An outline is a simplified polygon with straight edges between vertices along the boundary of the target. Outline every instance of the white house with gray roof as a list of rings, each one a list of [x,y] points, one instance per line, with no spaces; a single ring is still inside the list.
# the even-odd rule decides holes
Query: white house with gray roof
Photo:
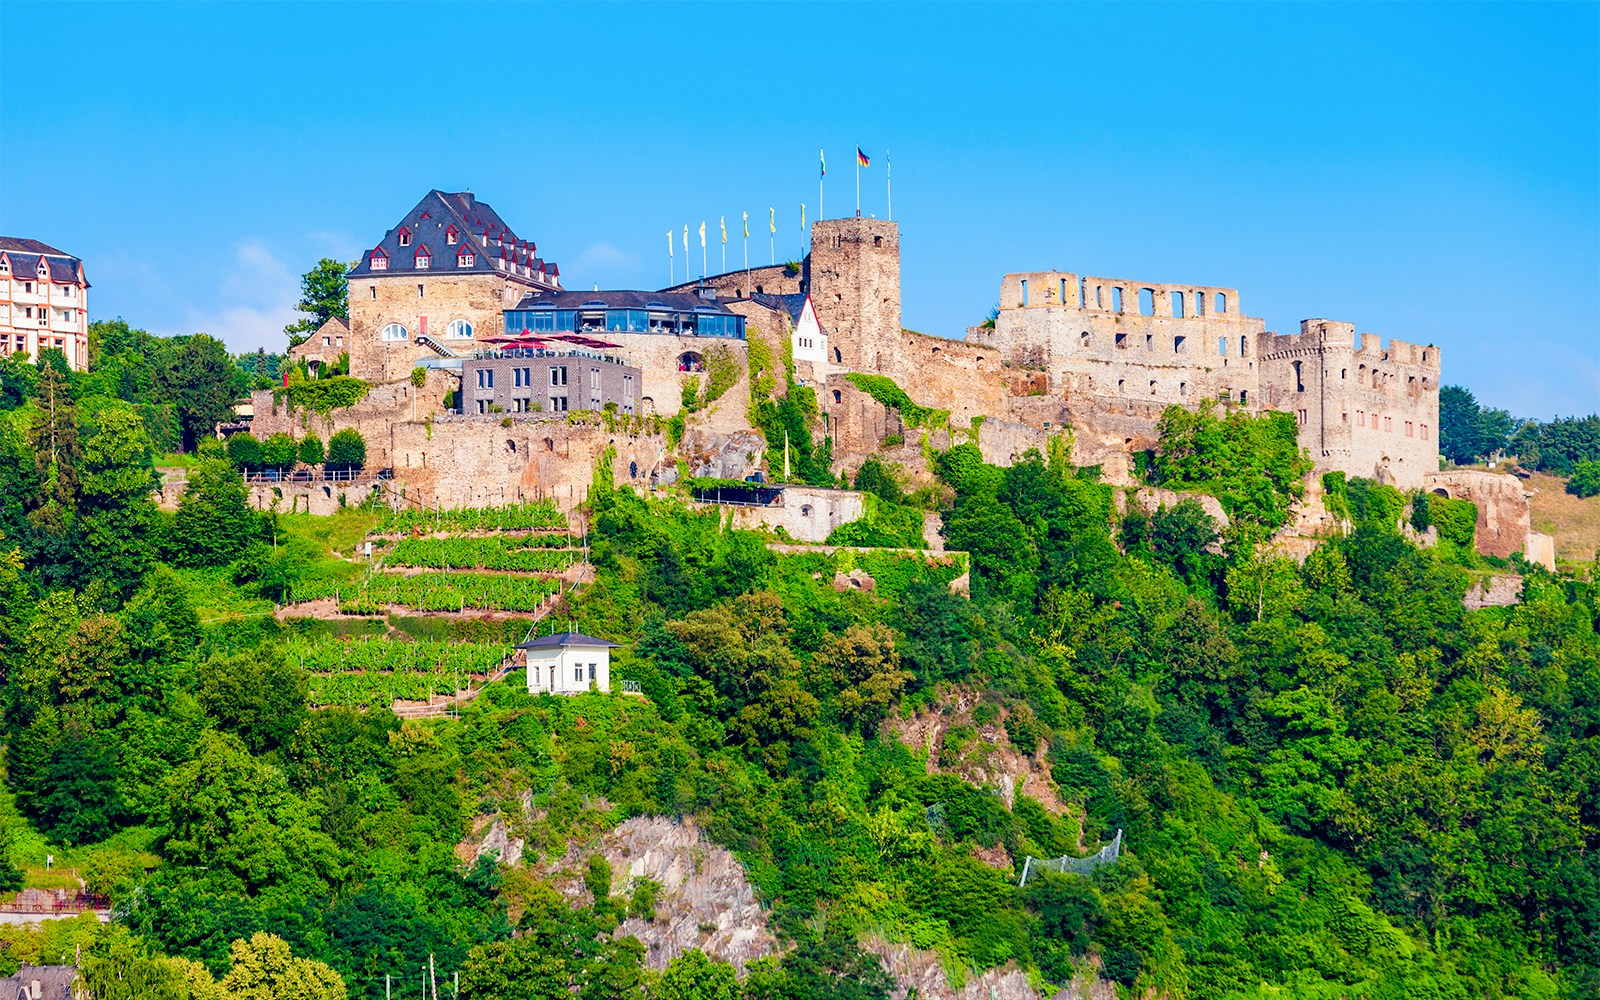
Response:
[[[535,638],[517,645],[526,660],[528,690],[530,694],[548,693],[562,695],[571,695],[596,690],[603,693],[610,690],[609,670],[610,650],[619,646],[609,641],[580,633],[564,632]]]

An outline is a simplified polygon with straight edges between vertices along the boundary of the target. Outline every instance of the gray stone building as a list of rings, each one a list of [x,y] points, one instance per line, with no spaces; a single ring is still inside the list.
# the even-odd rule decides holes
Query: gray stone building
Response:
[[[466,415],[536,413],[557,416],[575,410],[602,410],[613,402],[618,413],[636,414],[643,382],[641,370],[599,350],[511,349],[483,352],[462,362],[461,412]]]

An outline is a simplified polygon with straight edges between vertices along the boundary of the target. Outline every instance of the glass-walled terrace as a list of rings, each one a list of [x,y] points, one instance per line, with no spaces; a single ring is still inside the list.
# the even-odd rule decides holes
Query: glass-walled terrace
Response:
[[[640,333],[745,339],[744,316],[708,311],[681,312],[667,308],[626,309],[597,306],[592,308],[564,309],[540,304],[526,309],[507,310],[504,314],[506,334],[611,333]]]

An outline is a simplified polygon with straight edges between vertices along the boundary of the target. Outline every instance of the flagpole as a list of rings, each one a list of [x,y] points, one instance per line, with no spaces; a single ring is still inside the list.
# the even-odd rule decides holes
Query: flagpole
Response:
[[[669,288],[675,284],[675,261],[673,251],[673,232],[669,229],[667,233],[669,252]]]
[[[860,151],[858,146],[858,152],[855,160],[856,198],[856,207],[855,214],[858,219],[861,215],[859,198],[860,190],[859,180],[860,166]]]
[[[886,189],[887,203],[886,216],[887,220],[892,221],[892,162],[890,158],[888,149],[886,147],[885,152],[886,178]]]

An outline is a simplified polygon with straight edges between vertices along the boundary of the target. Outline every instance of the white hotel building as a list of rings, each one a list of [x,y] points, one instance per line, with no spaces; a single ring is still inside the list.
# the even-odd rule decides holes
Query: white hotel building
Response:
[[[0,355],[26,354],[35,362],[41,349],[60,348],[72,370],[87,370],[88,362],[87,282],[81,260],[36,240],[0,236]]]

